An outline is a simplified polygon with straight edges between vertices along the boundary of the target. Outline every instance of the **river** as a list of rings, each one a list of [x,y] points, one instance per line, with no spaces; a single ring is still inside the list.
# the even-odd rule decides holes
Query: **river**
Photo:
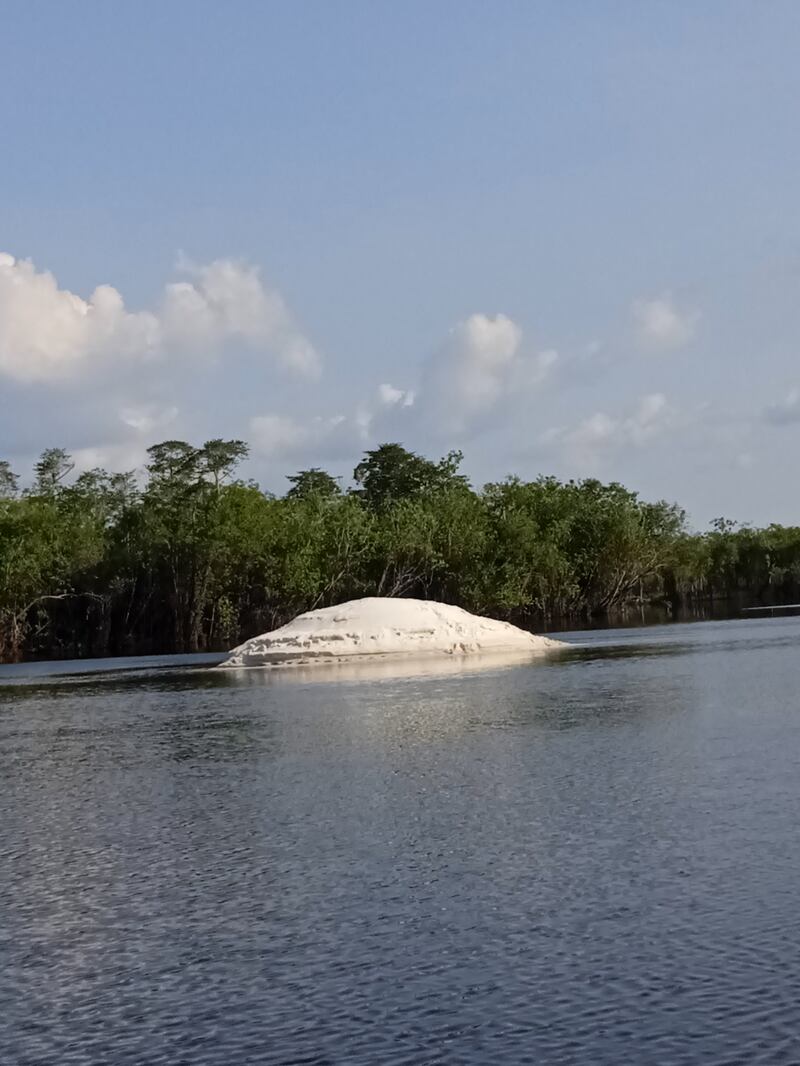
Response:
[[[800,618],[777,618],[566,634],[571,649],[555,660],[449,677],[317,680],[307,675],[215,672],[212,658],[20,665],[0,669],[0,1061],[18,1066],[231,1066],[248,1063],[361,1064],[711,1064],[800,1063],[800,926],[798,911],[800,776]]]

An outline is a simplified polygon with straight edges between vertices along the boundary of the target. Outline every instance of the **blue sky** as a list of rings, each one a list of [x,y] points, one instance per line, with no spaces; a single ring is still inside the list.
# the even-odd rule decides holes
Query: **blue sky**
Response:
[[[699,527],[720,513],[738,520],[800,522],[793,455],[800,440],[800,220],[797,209],[800,6],[793,2],[607,2],[269,3],[18,3],[2,0],[0,50],[0,452],[23,473],[45,445],[68,446],[82,465],[137,466],[148,444],[167,437],[240,436],[253,446],[247,472],[278,492],[287,473],[311,463],[347,475],[363,449],[390,438],[433,456],[459,446],[476,483],[510,473],[618,478],[648,496],[677,499]]]

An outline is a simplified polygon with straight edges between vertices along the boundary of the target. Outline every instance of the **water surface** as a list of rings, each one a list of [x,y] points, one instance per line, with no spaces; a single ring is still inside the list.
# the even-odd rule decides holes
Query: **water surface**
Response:
[[[331,682],[257,671],[215,672],[206,661],[142,660],[0,668],[0,1061],[28,1066],[282,1063],[359,1064],[608,1063],[800,1063],[799,784],[800,724],[800,619],[775,619],[569,634],[573,649],[557,660],[457,676]]]

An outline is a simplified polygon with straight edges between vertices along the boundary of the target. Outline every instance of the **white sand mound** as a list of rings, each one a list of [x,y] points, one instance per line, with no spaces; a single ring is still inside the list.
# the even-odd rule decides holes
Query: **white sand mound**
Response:
[[[432,601],[390,598],[363,598],[336,606],[306,612],[281,628],[253,638],[233,650],[222,667],[239,667],[349,661],[366,656],[413,656],[432,654],[451,656],[506,653],[538,654],[563,647],[563,643],[526,632],[508,623],[474,615],[460,608]]]

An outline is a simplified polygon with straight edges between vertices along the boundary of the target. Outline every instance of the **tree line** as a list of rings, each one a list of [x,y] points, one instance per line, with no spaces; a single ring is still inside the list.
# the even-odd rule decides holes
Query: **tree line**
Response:
[[[459,451],[433,461],[392,442],[366,452],[353,473],[353,486],[345,490],[327,471],[311,467],[289,476],[286,494],[277,497],[236,476],[248,450],[243,441],[215,439],[196,447],[184,441],[169,440],[150,447],[145,478],[97,469],[74,475],[70,454],[56,447],[43,452],[26,487],[6,462],[0,462],[0,662],[35,656],[72,657],[222,649],[288,621],[301,611],[363,596],[408,596],[446,601],[476,612],[536,627],[612,614],[634,603],[682,604],[746,594],[753,601],[779,602],[797,596],[800,583],[800,527],[753,529],[719,519],[705,534],[688,531],[684,513],[675,503],[645,501],[622,485],[590,479],[564,482],[544,475],[528,482],[512,476],[475,490],[461,472]]]

